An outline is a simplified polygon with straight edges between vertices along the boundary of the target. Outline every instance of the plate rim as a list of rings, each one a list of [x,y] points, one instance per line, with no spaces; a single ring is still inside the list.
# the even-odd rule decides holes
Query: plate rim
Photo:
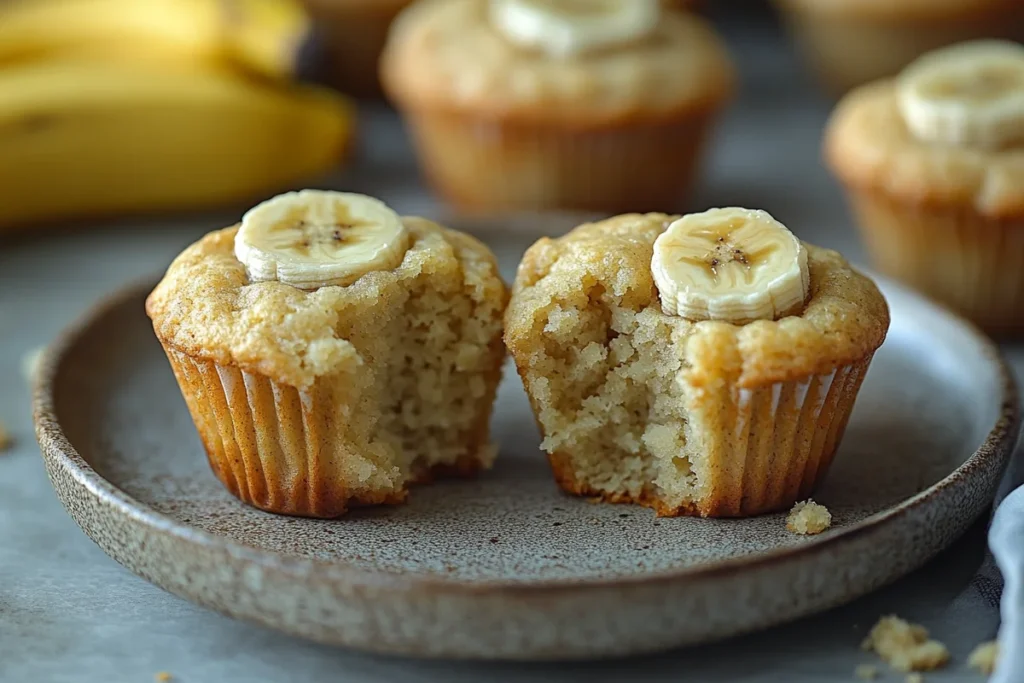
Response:
[[[258,548],[181,523],[138,500],[98,473],[77,451],[64,432],[56,413],[54,392],[61,364],[80,339],[99,319],[147,295],[157,283],[153,277],[132,281],[100,299],[55,338],[43,355],[33,383],[33,418],[37,437],[52,485],[55,481],[50,467],[61,469],[95,498],[154,533],[170,535],[178,541],[222,552],[295,577],[309,579],[309,572],[354,586],[469,596],[497,592],[510,597],[637,586],[651,587],[714,577],[719,579],[801,559],[850,542],[904,516],[994,463],[1002,472],[1012,454],[1019,432],[1021,418],[1018,391],[1012,370],[998,346],[969,321],[895,281],[872,273],[871,277],[960,324],[996,370],[1001,386],[999,417],[983,442],[963,463],[928,488],[858,522],[796,545],[755,554],[684,567],[611,577],[562,577],[520,581],[498,580],[469,581],[437,575],[364,568],[341,562],[291,556],[280,552]],[[67,510],[89,537],[93,536],[71,509]]]

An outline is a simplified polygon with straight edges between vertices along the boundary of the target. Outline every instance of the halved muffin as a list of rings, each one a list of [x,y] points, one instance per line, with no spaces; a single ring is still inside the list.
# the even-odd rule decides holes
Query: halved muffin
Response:
[[[475,239],[421,218],[399,217],[377,200],[353,194],[306,191],[277,197],[247,213],[241,225],[213,232],[183,251],[147,301],[147,311],[171,363],[216,475],[230,491],[247,503],[273,512],[320,517],[338,516],[354,505],[401,502],[407,495],[407,485],[443,472],[470,473],[490,464],[495,452],[488,439],[488,423],[502,364],[501,317],[508,296],[492,253]]]
[[[661,214],[628,214],[581,226],[560,239],[542,239],[529,249],[520,266],[505,319],[505,339],[531,401],[556,480],[566,492],[653,507],[660,515],[743,516],[784,509],[809,496],[824,476],[836,450],[872,356],[885,337],[889,321],[887,305],[873,282],[853,270],[838,253],[801,243],[765,212],[722,209],[680,218]]]

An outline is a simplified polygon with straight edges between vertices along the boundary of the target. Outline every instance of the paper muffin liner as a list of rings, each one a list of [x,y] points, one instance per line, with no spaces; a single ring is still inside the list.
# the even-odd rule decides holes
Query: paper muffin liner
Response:
[[[874,266],[882,272],[906,283],[967,317],[995,335],[1024,336],[1024,216],[1012,219],[989,219],[971,210],[928,209],[902,204],[877,193],[855,192],[851,198],[852,207]]]
[[[780,5],[784,19],[800,50],[827,90],[838,96],[858,85],[896,74],[905,66],[926,52],[959,42],[981,38],[1022,38],[1024,31],[1020,27],[1024,12],[1007,4],[996,10],[985,9],[952,17],[916,20],[895,18],[889,20],[857,17],[840,11],[814,11],[784,0],[775,0]]]
[[[830,373],[809,376],[798,380],[774,383],[754,389],[723,389],[723,395],[703,402],[700,411],[690,415],[693,432],[702,442],[702,449],[712,465],[708,469],[708,495],[695,506],[702,516],[747,516],[787,509],[796,502],[808,498],[825,477],[841,440],[872,355],[858,362],[840,367]],[[678,514],[687,510],[658,510],[663,514]]]
[[[670,211],[679,207],[693,181],[713,115],[707,111],[686,113],[660,124],[635,124],[589,129],[575,129],[567,126],[506,123],[465,114],[427,111],[410,111],[408,117],[425,174],[436,189],[452,203],[463,208],[487,210],[504,209],[521,210],[572,209],[608,212],[646,211]]]
[[[342,433],[335,407],[328,402],[326,393],[315,388],[305,392],[262,375],[196,358],[165,345],[166,352],[206,451],[212,470],[227,489],[242,501],[265,510],[285,514],[316,517],[336,517],[355,505],[400,502],[406,496],[396,467],[390,477],[377,475],[376,486],[355,491],[348,490],[336,470],[343,458],[355,458]],[[369,470],[373,466],[368,462],[363,465]]]

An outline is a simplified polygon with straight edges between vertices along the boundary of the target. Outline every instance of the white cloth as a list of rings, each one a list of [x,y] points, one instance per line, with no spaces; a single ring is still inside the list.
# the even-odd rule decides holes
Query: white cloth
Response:
[[[1013,491],[997,508],[989,534],[989,546],[1001,571],[1004,586],[1001,601],[1001,624],[999,633],[1000,651],[999,663],[990,683],[1021,683],[1024,679],[1024,485]]]

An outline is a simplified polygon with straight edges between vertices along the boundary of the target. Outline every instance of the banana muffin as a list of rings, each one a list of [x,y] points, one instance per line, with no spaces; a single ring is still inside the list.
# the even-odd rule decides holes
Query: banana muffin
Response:
[[[651,506],[661,515],[742,516],[781,510],[809,497],[829,467],[871,359],[887,333],[890,315],[882,295],[870,280],[853,270],[838,253],[802,243],[764,211],[718,209],[682,217],[659,214],[628,214],[581,226],[560,239],[542,239],[528,250],[519,268],[505,320],[505,339],[531,401],[556,480],[565,492]]]
[[[775,0],[804,55],[827,88],[838,96],[852,88],[878,79],[893,76],[909,63],[926,52],[960,42],[984,38],[1024,39],[1024,4],[1019,0]]]
[[[695,176],[703,147],[715,119],[734,91],[734,72],[725,47],[708,23],[689,13],[662,7],[658,0],[422,0],[408,7],[394,24],[380,67],[386,92],[407,118],[427,178],[452,204],[473,209],[577,209],[607,211],[642,208],[652,210],[679,205]]]
[[[1003,41],[976,41],[938,50],[915,61],[896,79],[881,81],[855,90],[839,103],[827,128],[824,145],[825,160],[845,188],[874,265],[883,272],[901,280],[968,317],[994,335],[1024,336],[1024,45]]]
[[[344,93],[359,97],[380,98],[382,94],[378,73],[378,60],[386,42],[389,29],[394,19],[412,0],[301,0],[315,22],[318,34],[325,40],[324,48],[329,61],[328,82]]]
[[[479,241],[421,218],[400,217],[382,203],[364,195],[306,190],[276,197],[247,212],[240,225],[210,233],[176,258],[146,304],[218,479],[241,500],[268,511],[316,517],[338,516],[354,505],[401,502],[409,485],[440,473],[468,474],[490,465],[495,452],[488,438],[488,423],[502,365],[501,318],[508,297],[492,253]]]

